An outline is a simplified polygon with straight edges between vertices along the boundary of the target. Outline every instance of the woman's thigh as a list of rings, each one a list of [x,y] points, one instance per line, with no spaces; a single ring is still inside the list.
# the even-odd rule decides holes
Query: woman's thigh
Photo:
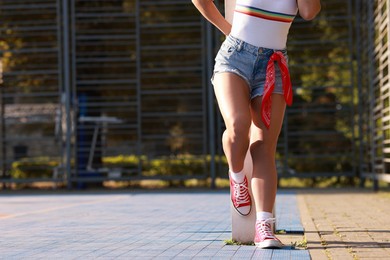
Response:
[[[234,126],[239,123],[248,128],[248,132],[250,126],[251,120],[249,90],[248,86],[245,80],[240,77],[240,76],[230,72],[222,72],[214,75],[214,90],[217,100],[220,111],[227,127]]]
[[[270,148],[276,147],[277,141],[283,124],[283,120],[286,107],[286,103],[282,94],[272,94],[271,117],[271,122],[268,130],[262,121],[261,116],[261,108],[262,96],[259,96],[252,99],[250,107],[252,117],[251,138],[251,143],[259,141],[270,146]]]

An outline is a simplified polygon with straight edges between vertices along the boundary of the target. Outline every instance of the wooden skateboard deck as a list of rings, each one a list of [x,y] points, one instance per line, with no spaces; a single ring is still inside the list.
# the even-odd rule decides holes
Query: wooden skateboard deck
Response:
[[[252,193],[251,189],[252,165],[252,161],[251,156],[248,150],[245,160],[244,165],[244,171],[248,180],[249,185],[249,189],[252,201],[251,211],[249,215],[245,216],[240,215],[234,208],[230,201],[231,206],[232,226],[232,240],[242,243],[252,243],[255,235],[255,231],[256,211]]]
[[[256,212],[254,203],[253,199],[252,200],[251,213],[247,216],[243,216],[238,213],[234,208],[230,201],[231,208],[232,224],[232,240],[242,243],[252,243],[255,235],[255,226]],[[252,198],[253,197],[251,189],[252,165],[252,161],[251,156],[248,150],[245,160],[244,167],[244,171],[248,180],[249,186],[249,190]],[[225,0],[225,17],[228,22],[232,24],[234,12],[236,0]]]
[[[252,199],[252,203],[251,210],[250,214],[246,216],[241,215],[236,211],[231,203],[232,229],[232,239],[238,242],[243,243],[252,243],[254,239],[255,233],[256,212],[251,186],[252,173],[253,169],[252,160],[249,150],[248,151],[245,158],[244,167],[244,171],[248,180],[249,186],[249,191]],[[228,22],[232,24],[233,20],[235,5],[237,0],[225,0],[225,18]],[[275,210],[273,210],[273,214],[275,214]]]
[[[231,24],[232,24],[234,12],[236,1],[237,0],[225,0],[225,19]]]

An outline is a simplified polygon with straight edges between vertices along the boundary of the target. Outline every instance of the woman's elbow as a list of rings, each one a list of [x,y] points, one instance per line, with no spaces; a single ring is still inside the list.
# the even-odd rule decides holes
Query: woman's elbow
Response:
[[[204,4],[209,1],[205,0],[191,0],[191,1],[195,6],[199,6],[206,5]]]
[[[311,20],[312,20],[317,16],[321,9],[320,5],[318,8],[312,9],[300,10],[299,13],[302,18],[308,21]]]
[[[192,5],[199,6],[200,2],[200,0],[192,0],[190,1],[194,4]]]

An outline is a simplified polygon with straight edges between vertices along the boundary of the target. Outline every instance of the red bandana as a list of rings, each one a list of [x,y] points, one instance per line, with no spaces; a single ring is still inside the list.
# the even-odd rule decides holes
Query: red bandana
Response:
[[[286,102],[289,107],[292,103],[293,96],[292,87],[290,76],[286,60],[282,52],[277,51],[273,53],[268,62],[266,72],[266,79],[264,87],[264,91],[261,108],[261,112],[262,120],[266,127],[269,128],[271,119],[271,103],[272,105],[271,95],[273,92],[275,85],[275,61],[277,61],[280,68],[282,79],[284,96]]]

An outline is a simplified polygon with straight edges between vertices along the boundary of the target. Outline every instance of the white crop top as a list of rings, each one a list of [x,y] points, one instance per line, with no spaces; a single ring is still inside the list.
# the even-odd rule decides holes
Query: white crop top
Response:
[[[231,35],[246,42],[259,47],[263,47],[273,49],[284,49],[286,46],[288,33],[291,25],[298,11],[296,0],[236,0],[236,4],[234,14]]]

